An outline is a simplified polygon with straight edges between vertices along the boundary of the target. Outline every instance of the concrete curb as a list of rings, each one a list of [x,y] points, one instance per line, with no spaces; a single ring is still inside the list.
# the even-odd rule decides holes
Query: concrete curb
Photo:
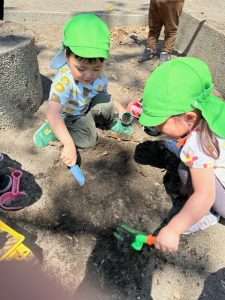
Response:
[[[184,52],[186,48],[190,46],[190,50],[187,50],[186,56],[192,56],[197,57],[203,60],[208,63],[210,69],[213,75],[214,82],[217,88],[223,97],[225,96],[225,70],[224,66],[225,56],[225,37],[224,33],[220,30],[214,27],[206,21],[204,24],[202,23],[203,19],[199,19],[184,11],[181,18],[177,37],[176,46],[180,53]],[[198,33],[197,31],[199,26],[201,27]],[[196,32],[196,37],[193,36]]]
[[[15,127],[19,127],[23,125],[25,119],[30,117],[33,113],[37,111],[40,106],[42,99],[42,90],[36,51],[33,33],[23,26],[19,24],[7,22],[0,22],[1,28],[0,45],[0,62],[1,60],[0,69],[0,84],[1,88],[0,97],[1,101],[0,102],[0,128],[5,129]]]
[[[183,52],[189,44],[190,48],[185,55],[199,57],[200,58],[207,62],[213,74],[215,84],[220,93],[225,97],[225,69],[222,64],[225,60],[225,36],[223,32],[216,28],[206,21],[200,29],[194,40],[190,46],[190,42],[200,23],[204,19],[200,19],[197,17],[192,15],[188,12],[184,10],[181,17],[176,46],[179,52]],[[55,12],[51,13],[47,12],[13,11],[7,10],[5,14],[5,20],[22,23],[43,23],[43,19],[46,25],[51,25],[53,21],[55,25],[60,25],[65,24],[67,20],[75,14],[82,11],[78,11],[73,13],[63,12]],[[118,27],[128,27],[147,26],[148,14],[139,15],[141,14],[118,14],[102,11],[91,11],[105,20],[111,28]]]

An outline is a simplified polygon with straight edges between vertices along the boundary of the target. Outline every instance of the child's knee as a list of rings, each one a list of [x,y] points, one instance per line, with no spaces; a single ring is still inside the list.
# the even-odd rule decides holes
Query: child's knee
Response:
[[[110,128],[114,120],[116,119],[117,115],[115,107],[113,102],[112,101],[106,102],[97,105],[92,108],[91,113],[95,121],[97,127],[99,127]]]
[[[95,116],[99,116],[100,115],[107,118],[110,116],[115,114],[116,110],[113,102],[111,99],[111,95],[107,93],[99,93],[98,96],[97,94],[93,100],[91,107],[92,114]]]
[[[78,135],[73,139],[75,144],[77,148],[85,149],[94,147],[96,145],[97,139],[97,133],[96,133],[93,132],[88,135]]]
[[[102,106],[102,114],[104,118],[104,116],[109,117],[109,116],[113,118],[114,118],[114,117],[116,113],[115,107],[113,102],[111,101],[107,103],[103,103]]]
[[[97,141],[97,137],[93,138],[88,139],[90,140],[85,140],[84,142],[80,143],[80,146],[77,146],[78,148],[85,149],[91,148],[95,146]]]

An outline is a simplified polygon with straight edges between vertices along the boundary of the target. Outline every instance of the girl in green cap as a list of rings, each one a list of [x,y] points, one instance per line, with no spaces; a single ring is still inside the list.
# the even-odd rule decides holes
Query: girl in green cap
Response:
[[[165,63],[155,70],[148,80],[144,90],[143,107],[143,113],[140,118],[140,123],[145,126],[156,126],[164,133],[180,141],[175,145],[176,151],[175,151],[182,161],[178,169],[182,185],[182,192],[188,196],[188,200],[179,213],[172,218],[168,225],[161,229],[158,235],[155,243],[155,247],[164,251],[176,251],[178,248],[180,235],[195,232],[199,230],[203,230],[217,223],[220,216],[225,217],[225,128],[224,124],[225,116],[225,102],[213,95],[212,91],[214,86],[212,82],[212,78],[207,65],[202,61],[196,58],[179,58]]]

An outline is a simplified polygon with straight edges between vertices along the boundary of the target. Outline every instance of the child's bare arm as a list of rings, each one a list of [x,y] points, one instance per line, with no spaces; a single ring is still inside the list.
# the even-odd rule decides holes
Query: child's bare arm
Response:
[[[47,111],[47,118],[54,132],[59,140],[60,140],[64,147],[62,151],[61,158],[65,163],[67,165],[74,165],[76,162],[77,157],[76,154],[76,148],[72,138],[68,131],[68,130],[61,115],[61,112],[63,107],[60,103],[53,101],[49,101]]]
[[[198,221],[209,211],[213,204],[215,200],[215,176],[213,168],[192,168],[190,169],[194,193],[190,197],[182,209],[171,221],[169,225],[172,228],[179,234],[183,233],[185,231]]]
[[[209,211],[213,204],[215,200],[215,175],[212,168],[203,168],[201,169],[190,169],[192,180],[192,184],[195,192],[191,195],[182,209],[178,214],[174,216],[167,226],[166,226],[160,231],[155,244],[156,248],[160,249],[164,251],[177,251],[179,243],[179,238],[180,234],[184,232],[197,222]]]
[[[54,132],[58,138],[62,143],[64,146],[73,143],[73,141],[69,133],[67,128],[61,115],[61,113],[63,106],[59,103],[53,101],[49,101],[47,111],[47,118]]]

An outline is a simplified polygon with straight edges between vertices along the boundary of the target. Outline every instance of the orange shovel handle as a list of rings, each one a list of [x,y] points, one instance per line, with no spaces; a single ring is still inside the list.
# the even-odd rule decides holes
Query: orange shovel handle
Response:
[[[150,245],[154,245],[157,238],[157,237],[152,235],[148,235],[147,238],[147,244]]]

